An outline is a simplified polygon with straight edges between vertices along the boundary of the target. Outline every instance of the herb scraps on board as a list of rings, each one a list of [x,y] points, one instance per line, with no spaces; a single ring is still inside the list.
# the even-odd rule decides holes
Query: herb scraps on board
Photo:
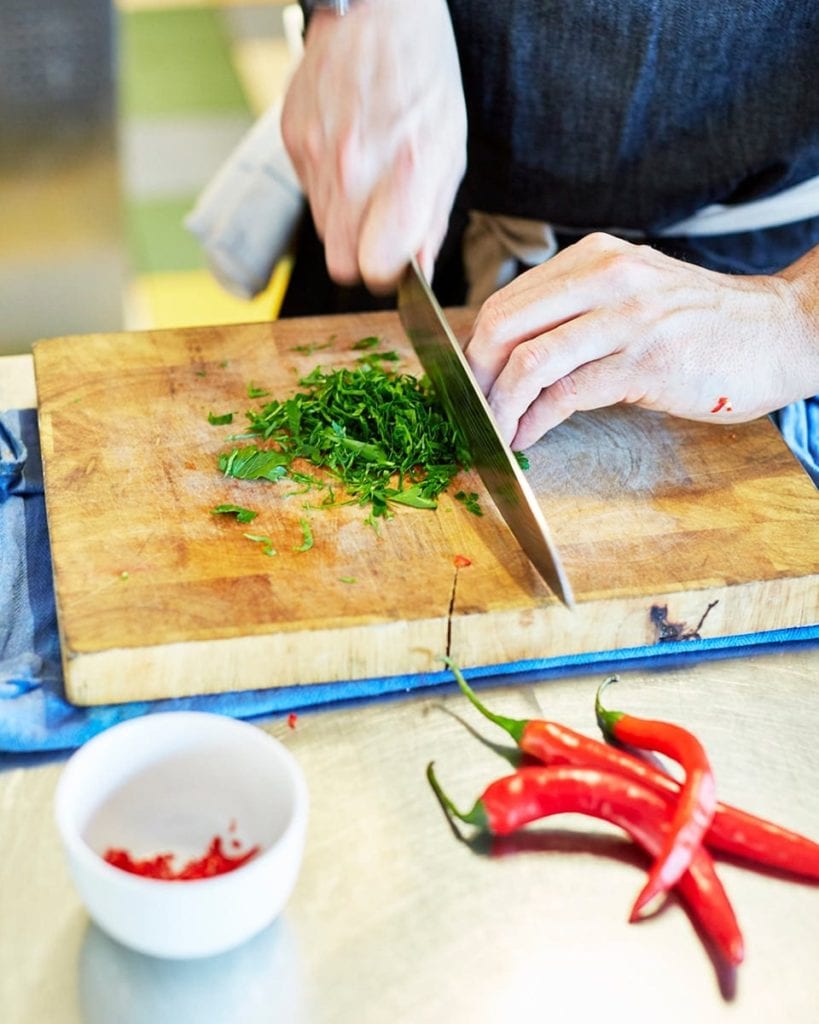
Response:
[[[233,420],[233,412],[230,412],[222,414],[215,414],[211,411],[208,415],[208,422],[212,425],[224,425],[231,424]]]
[[[237,522],[245,524],[250,522],[258,516],[258,512],[233,504],[221,504],[211,509],[211,513],[215,515],[222,514],[234,515]]]
[[[430,762],[426,776],[453,829],[455,818],[478,829],[473,838],[458,837],[477,850],[487,849],[482,837],[490,836],[489,852],[506,855],[516,849],[515,837],[525,826],[568,811],[602,819],[620,827],[649,854],[648,893],[643,888],[628,920],[639,920],[647,899],[675,890],[714,949],[720,963],[734,969],[744,959],[744,942],[736,915],[715,868],[714,855],[726,855],[747,867],[756,867],[814,883],[819,882],[819,842],[718,800],[713,775],[701,742],[685,727],[667,721],[640,718],[602,706],[602,692],[618,678],[608,677],[596,690],[594,712],[604,739],[595,739],[560,723],[544,719],[512,719],[485,707],[457,666],[449,657],[443,658],[463,693],[482,716],[504,730],[514,741],[520,756],[516,770],[491,782],[468,811],[460,810],[444,791]],[[677,762],[682,774],[679,780],[659,761],[650,761],[640,751],[662,754]]]
[[[354,344],[352,349],[366,352],[352,369],[315,368],[299,382],[301,390],[285,399],[272,399],[259,410],[247,410],[249,425],[242,439],[258,438],[258,442],[234,447],[218,456],[218,467],[225,476],[242,480],[291,481],[299,485],[298,493],[324,491],[312,508],[324,509],[353,502],[369,509],[365,522],[377,528],[377,520],[391,517],[395,506],[435,510],[439,497],[459,472],[470,468],[471,462],[464,440],[436,400],[430,382],[382,365],[398,358],[395,353],[374,351],[381,339],[367,336]],[[475,514],[482,515],[477,494],[461,492],[464,505]],[[294,550],[305,551],[313,545],[308,523],[302,519],[303,543]],[[265,390],[253,384],[247,388],[249,397],[267,396]],[[321,475],[303,472],[304,462],[321,471]]]

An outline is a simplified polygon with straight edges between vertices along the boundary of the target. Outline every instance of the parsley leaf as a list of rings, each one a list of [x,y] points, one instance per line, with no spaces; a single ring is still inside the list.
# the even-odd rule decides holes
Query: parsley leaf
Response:
[[[211,514],[231,514],[235,515],[237,522],[245,524],[250,522],[258,516],[258,512],[233,504],[221,504],[211,509]]]
[[[208,417],[208,422],[212,425],[224,425],[232,423],[234,414],[231,412],[223,414],[214,414],[213,412],[209,412]]]
[[[483,511],[480,507],[478,494],[474,492],[466,492],[462,490],[453,495],[456,500],[464,504],[467,510],[478,516],[483,516]]]
[[[264,535],[258,535],[246,533],[242,536],[252,541],[258,543],[262,546],[262,553],[268,556],[275,556],[278,552],[273,548],[271,539]]]
[[[311,528],[309,522],[305,519],[300,519],[300,525],[302,530],[303,538],[302,544],[293,548],[294,552],[304,552],[310,550],[313,546],[313,537]]]
[[[263,450],[253,445],[234,449],[230,453],[219,456],[219,467],[225,475],[240,479],[266,479],[274,483],[286,475],[290,459],[282,453],[274,450]]]

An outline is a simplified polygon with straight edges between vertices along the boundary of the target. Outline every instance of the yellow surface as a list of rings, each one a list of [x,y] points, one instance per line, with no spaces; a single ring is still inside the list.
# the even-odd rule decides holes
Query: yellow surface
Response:
[[[284,93],[291,67],[291,59],[286,40],[282,39],[245,40],[232,46],[232,57],[244,91],[253,112],[258,115],[262,114]]]
[[[159,328],[249,322],[261,322],[275,319],[278,315],[290,275],[292,261],[288,256],[279,262],[266,290],[249,302],[228,294],[215,280],[207,270],[201,270],[141,275],[132,283],[129,301],[131,326],[135,328]]]

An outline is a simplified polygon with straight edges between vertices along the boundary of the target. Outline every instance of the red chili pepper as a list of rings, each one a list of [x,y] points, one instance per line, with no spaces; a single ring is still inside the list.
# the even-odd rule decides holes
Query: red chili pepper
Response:
[[[675,779],[630,753],[608,745],[555,722],[540,719],[518,720],[495,714],[485,707],[465,681],[459,669],[448,661],[461,689],[481,714],[505,730],[516,742],[523,752],[547,764],[573,764],[612,770],[644,784],[667,797],[679,798],[680,785]],[[789,873],[819,880],[819,844],[804,836],[727,804],[718,801],[712,823],[705,837],[706,844],[711,848]]]
[[[223,851],[221,838],[217,835],[212,839],[204,856],[197,859],[192,859],[179,870],[174,869],[173,864],[174,855],[170,853],[159,854],[151,858],[134,859],[128,851],[116,848],[109,848],[102,858],[113,866],[130,873],[150,878],[168,881],[183,881],[203,879],[221,875],[239,868],[257,854],[260,847],[254,846],[243,853],[233,857]],[[233,840],[233,846],[237,846],[237,841]]]
[[[453,563],[456,568],[463,568],[471,566],[472,563],[470,559],[465,556],[460,554],[456,554],[453,560]]]
[[[730,400],[727,396],[719,396],[713,408],[710,410],[711,414],[716,414],[724,409],[727,412],[732,412],[733,410]]]
[[[295,729],[298,718],[298,714],[292,712],[287,715],[287,723],[290,729]]]
[[[607,821],[622,828],[655,859],[659,855],[671,833],[670,819],[673,811],[667,800],[647,787],[609,771],[566,765],[527,767],[490,784],[469,812],[460,812],[442,790],[430,764],[426,772],[431,785],[445,808],[459,819],[500,836],[508,835],[527,824],[558,813],[580,813]],[[707,852],[701,846],[695,850],[690,868],[682,874],[677,884],[681,894],[706,933],[730,964],[737,965],[744,959],[743,940],[733,909]]]
[[[602,691],[617,678],[609,676],[598,689],[595,702],[597,721],[606,738],[638,748],[661,753],[676,760],[684,770],[685,776],[678,798],[670,832],[659,856],[650,870],[648,880],[635,902],[632,912],[633,919],[655,897],[669,890],[689,867],[713,820],[717,802],[714,776],[704,747],[691,732],[673,723],[643,718],[604,708],[601,701]]]

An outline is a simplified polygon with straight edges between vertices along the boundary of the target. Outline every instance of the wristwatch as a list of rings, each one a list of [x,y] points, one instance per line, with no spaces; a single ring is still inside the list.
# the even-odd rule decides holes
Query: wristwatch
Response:
[[[302,0],[303,4],[308,14],[320,10],[328,10],[340,16],[345,15],[349,10],[351,0]]]

